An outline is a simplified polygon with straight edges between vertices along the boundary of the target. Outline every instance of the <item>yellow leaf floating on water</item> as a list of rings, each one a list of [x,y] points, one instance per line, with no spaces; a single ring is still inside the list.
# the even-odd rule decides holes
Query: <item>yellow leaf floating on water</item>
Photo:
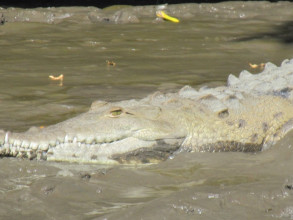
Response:
[[[249,63],[250,67],[253,68],[257,68],[259,66],[257,64],[253,64]]]
[[[49,75],[49,78],[52,80],[56,81],[60,81],[60,82],[59,86],[63,86],[63,82],[64,76],[65,75],[61,74],[60,75],[56,77],[52,75]]]
[[[52,75],[49,75],[49,78],[52,80],[63,80],[64,77],[62,73],[61,75],[60,75],[56,77]]]
[[[265,65],[264,63],[257,64],[253,64],[249,63],[249,66],[254,69],[256,68],[260,68],[263,69]]]
[[[164,19],[175,23],[179,23],[179,19],[178,19],[174,17],[172,17],[166,14],[164,11],[160,10],[156,12],[157,17],[163,18]]]

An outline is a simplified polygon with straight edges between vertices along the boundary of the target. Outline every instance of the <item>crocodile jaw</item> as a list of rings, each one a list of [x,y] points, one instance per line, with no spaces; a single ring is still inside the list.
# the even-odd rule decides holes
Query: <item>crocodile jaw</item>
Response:
[[[155,163],[159,161],[167,159],[172,153],[178,149],[183,141],[183,138],[178,137],[168,137],[164,139],[151,139],[147,140],[132,136],[125,133],[123,135],[110,138],[108,134],[106,139],[100,136],[95,138],[87,136],[77,137],[71,137],[67,134],[56,135],[56,133],[51,134],[50,126],[48,130],[32,129],[23,133],[13,133],[1,131],[0,134],[0,156],[10,156],[33,159],[35,158],[50,161],[62,161],[84,163],[116,164],[121,163],[133,164],[142,163]]]
[[[171,154],[179,148],[183,140],[184,139],[169,139],[163,140],[147,141],[139,139],[132,137],[127,137],[127,138],[109,143],[96,144],[74,143],[65,143],[57,145],[49,149],[47,153],[47,161],[63,161],[83,163],[121,164],[122,163],[132,164],[151,163],[156,163],[163,160],[167,159]]]

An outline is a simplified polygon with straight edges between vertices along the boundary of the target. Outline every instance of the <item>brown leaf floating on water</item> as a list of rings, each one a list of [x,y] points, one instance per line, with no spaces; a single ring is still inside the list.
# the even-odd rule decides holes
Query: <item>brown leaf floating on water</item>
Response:
[[[116,63],[112,61],[106,60],[107,65],[110,66],[116,66]]]

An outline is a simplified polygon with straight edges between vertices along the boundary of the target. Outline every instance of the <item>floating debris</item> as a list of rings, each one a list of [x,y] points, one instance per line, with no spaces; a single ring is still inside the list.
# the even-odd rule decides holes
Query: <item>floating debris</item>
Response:
[[[56,81],[60,81],[60,82],[59,86],[63,86],[63,83],[64,75],[62,74],[56,77],[52,75],[49,75],[49,78],[52,80]]]
[[[265,65],[264,63],[257,64],[253,64],[249,63],[249,66],[254,69],[257,68],[263,69]]]
[[[52,75],[49,75],[49,78],[53,80],[63,80],[64,77],[62,73],[61,75],[60,75],[56,77]]]
[[[116,63],[112,61],[106,60],[107,65],[110,66],[116,66]]]
[[[179,23],[179,19],[178,19],[174,17],[172,17],[166,14],[164,11],[160,10],[156,12],[157,17],[162,18],[169,21],[176,23]]]

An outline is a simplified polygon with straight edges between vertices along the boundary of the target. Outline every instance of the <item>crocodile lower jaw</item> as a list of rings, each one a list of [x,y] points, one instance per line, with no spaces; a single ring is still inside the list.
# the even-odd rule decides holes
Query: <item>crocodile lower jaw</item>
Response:
[[[64,137],[64,142],[57,141],[53,144],[47,143],[25,143],[28,141],[14,141],[12,144],[9,138],[10,133],[6,132],[4,140],[0,147],[0,156],[9,156],[33,159],[35,158],[50,161],[62,161],[82,163],[120,164],[121,163],[154,163],[166,159],[175,151],[179,148],[183,140],[179,138],[164,140],[156,140],[150,141],[138,139],[133,137],[129,137],[113,141],[110,141],[102,143],[98,143],[94,141],[90,143],[75,141],[71,141]],[[19,142],[23,144],[14,144]],[[135,156],[139,155],[139,157]]]
[[[184,139],[177,138],[179,139],[158,140],[150,141],[142,140],[132,137],[127,138],[109,143],[97,144],[83,144],[64,143],[49,149],[47,153],[47,161],[63,161],[83,163],[119,164],[124,163],[131,164],[152,163],[156,163],[166,159],[179,149]]]

